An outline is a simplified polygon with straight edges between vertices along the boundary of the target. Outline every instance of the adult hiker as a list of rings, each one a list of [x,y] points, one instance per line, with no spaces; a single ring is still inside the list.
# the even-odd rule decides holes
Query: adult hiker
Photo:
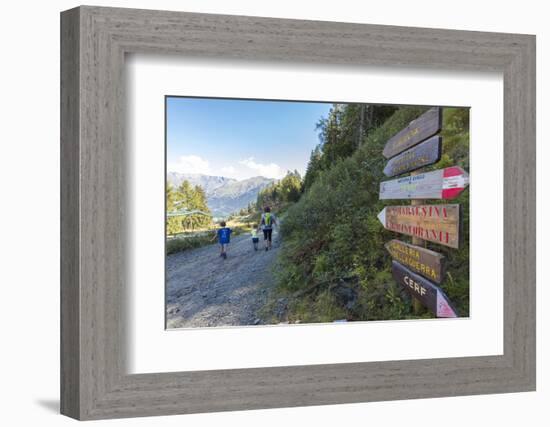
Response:
[[[260,226],[261,226],[264,236],[265,247],[265,251],[271,250],[272,240],[272,233],[274,225],[278,225],[275,215],[271,212],[271,208],[268,206],[264,207],[264,211],[261,216]]]

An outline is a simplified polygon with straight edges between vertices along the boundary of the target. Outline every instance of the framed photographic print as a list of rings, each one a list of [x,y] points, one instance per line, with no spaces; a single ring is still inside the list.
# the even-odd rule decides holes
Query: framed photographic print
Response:
[[[95,7],[82,6],[62,13],[61,137],[62,183],[61,413],[79,419],[98,419],[535,390],[535,40],[533,36]]]

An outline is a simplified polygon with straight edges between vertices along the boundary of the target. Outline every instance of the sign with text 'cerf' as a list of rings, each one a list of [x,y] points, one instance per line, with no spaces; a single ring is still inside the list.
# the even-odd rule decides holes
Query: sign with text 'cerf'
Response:
[[[433,312],[437,317],[446,318],[455,318],[459,316],[443,290],[428,280],[417,274],[396,261],[392,261],[392,274],[397,283],[403,286],[410,294],[421,302],[425,306]]]
[[[445,257],[441,254],[431,250],[403,242],[399,240],[394,239],[384,245],[392,257],[392,258],[417,273],[437,283],[441,283],[444,277],[444,263]]]
[[[391,177],[415,170],[435,163],[439,161],[441,156],[441,146],[442,138],[439,136],[435,136],[413,147],[390,159],[386,165],[383,172],[386,176]]]
[[[384,227],[389,230],[455,248],[459,248],[460,212],[460,206],[457,204],[443,204],[439,205],[425,205],[387,206],[379,213],[378,218]]]
[[[388,140],[383,150],[383,156],[388,159],[434,135],[441,130],[442,122],[442,109],[437,107],[431,109],[413,121],[405,128]]]
[[[379,197],[382,200],[397,199],[452,199],[458,197],[469,184],[469,175],[461,168],[457,166],[447,168],[425,173],[403,177],[389,181],[381,182]]]

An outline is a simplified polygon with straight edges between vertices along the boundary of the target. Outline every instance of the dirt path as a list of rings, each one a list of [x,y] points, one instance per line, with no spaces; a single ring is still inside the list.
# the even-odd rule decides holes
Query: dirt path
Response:
[[[263,323],[257,312],[264,304],[274,283],[272,269],[280,245],[279,236],[275,228],[273,235],[273,248],[266,252],[261,238],[258,251],[254,251],[250,235],[243,235],[232,238],[229,246],[227,260],[219,257],[219,245],[215,244],[167,256],[167,277],[167,328],[250,325]]]

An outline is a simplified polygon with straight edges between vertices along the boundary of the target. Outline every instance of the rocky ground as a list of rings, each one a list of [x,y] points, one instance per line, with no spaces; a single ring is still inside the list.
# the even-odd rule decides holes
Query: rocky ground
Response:
[[[177,328],[252,325],[264,323],[257,312],[265,303],[274,284],[273,272],[272,270],[280,244],[278,232],[274,230],[272,249],[266,252],[263,247],[263,240],[260,239],[259,250],[254,252],[250,235],[243,235],[233,238],[229,246],[227,259],[220,258],[218,243],[167,256],[166,272],[167,278],[166,300],[167,304],[167,328]]]

